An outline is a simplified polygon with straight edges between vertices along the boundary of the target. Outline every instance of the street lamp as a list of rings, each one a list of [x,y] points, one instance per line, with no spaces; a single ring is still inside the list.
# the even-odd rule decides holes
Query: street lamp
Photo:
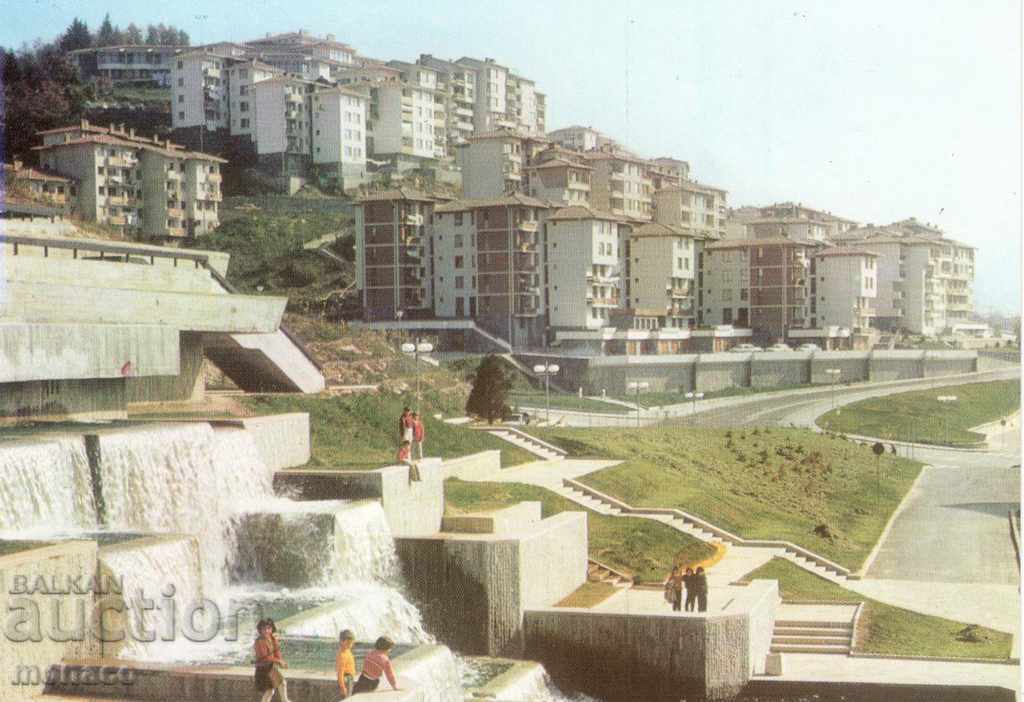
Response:
[[[550,426],[550,399],[549,382],[550,376],[558,373],[560,369],[558,365],[545,362],[544,364],[538,364],[533,367],[534,374],[543,376],[545,384],[546,410],[546,422]]]
[[[937,399],[941,404],[949,404],[957,401],[958,397],[950,395],[946,395],[942,396],[938,396]],[[944,412],[945,442],[948,446],[949,442],[949,416]]]
[[[416,381],[417,413],[420,413],[421,409],[420,384],[420,371],[419,356],[422,354],[428,354],[432,352],[434,348],[432,344],[418,341],[415,343],[403,343],[400,348],[404,354],[413,356],[416,368]]]
[[[832,379],[832,396],[831,401],[832,409],[835,410],[835,390],[836,384],[841,373],[841,369],[835,368],[827,369],[825,371]]]
[[[636,397],[637,423],[637,427],[640,427],[640,409],[639,398],[641,391],[649,389],[649,383],[642,381],[632,381],[627,384],[627,391],[635,391]]]
[[[692,408],[693,422],[695,425],[697,421],[696,414],[696,401],[704,398],[704,392],[686,392],[685,395],[686,399],[692,399]]]

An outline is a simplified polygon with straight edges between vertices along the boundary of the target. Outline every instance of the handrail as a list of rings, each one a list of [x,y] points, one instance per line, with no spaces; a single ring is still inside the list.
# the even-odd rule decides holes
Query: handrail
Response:
[[[170,250],[162,250],[157,247],[151,248],[135,247],[85,240],[52,239],[8,234],[0,234],[0,243],[59,249],[92,251],[122,255],[155,258],[181,259],[195,262],[198,265],[209,267],[209,255],[187,252],[178,249]]]

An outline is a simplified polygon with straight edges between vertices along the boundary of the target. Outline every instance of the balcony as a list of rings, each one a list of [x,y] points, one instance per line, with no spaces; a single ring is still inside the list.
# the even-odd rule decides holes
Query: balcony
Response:
[[[179,207],[174,207],[168,206],[167,209],[167,218],[179,219],[179,220],[184,218],[184,210]]]
[[[113,226],[125,226],[127,223],[127,216],[112,216],[108,218],[108,223]]]
[[[222,183],[222,175],[219,173],[208,173],[207,176],[207,181],[213,183]]]
[[[129,204],[129,197],[126,195],[108,195],[106,198],[107,205],[112,205],[125,206]]]
[[[181,171],[175,170],[168,170],[166,173],[166,178],[170,181],[179,181],[179,182],[183,179],[184,175]]]
[[[186,235],[185,229],[181,227],[167,227],[168,236],[183,237]]]
[[[588,294],[587,299],[588,303],[595,307],[619,307],[619,299],[611,297],[596,297]]]
[[[424,222],[423,214],[406,214],[403,220],[404,224],[412,226],[422,226]]]
[[[137,165],[137,161],[134,157],[120,156],[108,156],[106,159],[106,167],[112,167],[131,168]]]
[[[520,222],[517,227],[520,231],[535,233],[538,231],[538,222],[535,220],[526,220]]]
[[[286,102],[291,103],[304,103],[304,96],[300,94],[288,93],[286,96]]]

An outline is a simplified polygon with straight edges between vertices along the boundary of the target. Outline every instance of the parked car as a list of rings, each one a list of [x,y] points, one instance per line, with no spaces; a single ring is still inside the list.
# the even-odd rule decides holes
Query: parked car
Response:
[[[530,421],[530,416],[527,412],[511,412],[503,416],[502,421],[503,424],[514,426],[524,425],[528,425]]]
[[[764,350],[760,347],[746,343],[742,343],[744,344],[739,344],[729,349],[730,352],[737,353],[742,353],[759,352]]]
[[[789,351],[793,350],[786,344],[781,342],[772,345],[766,348],[766,351]]]
[[[801,345],[796,349],[799,351],[803,351],[805,352],[810,351],[814,352],[815,351],[822,351],[818,345],[811,343],[806,343]]]

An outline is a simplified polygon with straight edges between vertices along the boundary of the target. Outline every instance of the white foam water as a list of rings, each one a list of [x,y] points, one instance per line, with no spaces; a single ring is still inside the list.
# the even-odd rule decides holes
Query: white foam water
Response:
[[[13,538],[25,538],[38,532],[53,531],[70,531],[95,528],[96,517],[88,462],[82,436],[54,436],[38,442],[5,442],[0,449],[0,531]]]
[[[400,674],[419,683],[423,692],[423,702],[460,702],[466,698],[462,685],[460,663],[449,649],[440,647],[423,658],[422,663],[415,661],[401,666]]]

